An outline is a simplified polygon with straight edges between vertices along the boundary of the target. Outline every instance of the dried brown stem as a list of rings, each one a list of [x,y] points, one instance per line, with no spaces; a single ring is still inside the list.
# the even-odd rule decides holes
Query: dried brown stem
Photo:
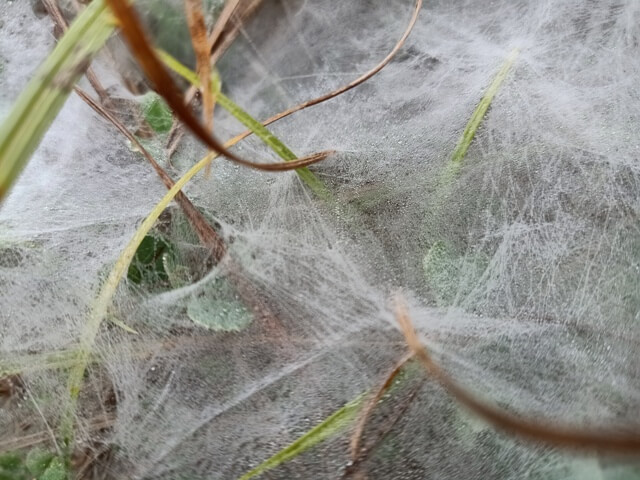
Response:
[[[207,40],[208,55],[212,54],[214,50],[214,47],[218,42],[234,13],[242,0],[227,0]]]
[[[636,434],[628,434],[606,431],[593,431],[563,426],[556,426],[538,419],[534,420],[524,419],[482,402],[466,389],[455,382],[432,358],[425,347],[420,342],[410,319],[406,306],[398,295],[396,301],[396,318],[404,334],[407,343],[429,374],[434,378],[461,404],[495,427],[513,435],[555,446],[579,450],[587,450],[608,453],[615,453],[636,454],[640,452],[640,436]]]
[[[202,0],[184,0],[187,22],[196,58],[196,67],[200,82],[200,90],[203,101],[202,112],[203,122],[206,129],[209,133],[213,132],[213,119],[215,104],[215,98],[212,91],[211,70],[206,25],[202,7]],[[205,173],[208,177],[211,169],[211,162],[207,162]]]
[[[403,34],[390,52],[383,60],[370,70],[348,84],[314,99],[306,101],[270,117],[262,122],[263,126],[267,126],[292,114],[312,106],[322,103],[346,92],[358,86],[371,78],[385,67],[395,56],[405,43],[417,20],[419,12],[422,6],[423,0],[416,0],[411,18]],[[238,135],[240,141],[249,136],[254,132],[247,130]]]
[[[184,131],[180,124],[179,120],[174,118],[171,129],[168,136],[166,146],[166,153],[169,164],[172,165],[171,160],[172,157],[175,153],[184,135]]]
[[[142,28],[136,12],[131,8],[127,0],[105,0],[118,20],[122,32],[128,43],[131,50],[141,67],[174,112],[195,135],[212,150],[238,164],[260,170],[271,171],[285,171],[307,166],[320,161],[327,157],[331,152],[311,155],[295,161],[272,163],[258,163],[242,158],[226,149],[216,138],[209,133],[206,129],[192,114],[188,106],[184,105],[181,95],[175,83],[150,45]]]
[[[209,56],[209,46],[207,36],[206,26],[202,4],[202,0],[184,0],[185,10],[192,43],[196,58],[196,67],[200,82],[200,90],[203,100],[203,122],[206,128],[210,133],[213,129],[213,120],[214,100],[212,91],[211,72],[211,68]]]
[[[365,474],[362,470],[362,465],[370,455],[391,431],[396,424],[404,415],[416,396],[421,386],[422,382],[413,386],[407,396],[400,402],[398,406],[394,406],[393,416],[383,424],[381,428],[376,433],[375,440],[365,447],[360,447],[356,456],[352,458],[352,461],[346,469],[342,478],[345,479],[352,477],[356,480],[361,480],[366,478]]]
[[[365,428],[370,417],[376,407],[397,376],[404,368],[407,363],[414,357],[414,353],[410,352],[403,357],[394,367],[389,373],[375,394],[370,399],[360,416],[358,423],[351,437],[350,443],[351,451],[351,462],[349,466],[345,471],[343,478],[353,477],[357,479],[361,478],[365,478],[364,474],[359,470],[362,463],[376,446],[388,433],[395,424],[402,416],[415,397],[419,387],[415,387],[411,392],[407,400],[403,404],[400,409],[396,410],[395,414],[391,421],[387,423],[386,428],[382,431],[378,432],[376,440],[371,444],[367,446],[362,446],[362,439]]]
[[[352,461],[355,461],[360,455],[362,435],[371,414],[388,388],[389,388],[396,377],[402,370],[408,361],[415,356],[412,352],[403,357],[394,367],[389,373],[374,396],[372,396],[363,410],[355,429],[350,439],[351,455]]]
[[[371,78],[385,67],[394,57],[406,41],[416,22],[423,0],[416,0],[414,7],[413,13],[408,25],[403,34],[389,54],[378,64],[373,68],[348,84],[324,95],[297,105],[275,115],[264,121],[265,126],[301,110],[328,100],[344,93],[356,87]]]
[[[253,13],[262,0],[253,0],[250,4],[243,3],[243,0],[231,0],[226,3],[211,32],[207,40],[208,44],[208,53],[210,56],[210,66],[213,67],[217,61],[235,39],[243,22]],[[190,104],[193,100],[197,91],[196,87],[191,86],[187,91],[185,95],[185,104]],[[235,20],[235,15],[239,9],[238,20]]]
[[[210,36],[211,54],[211,62],[214,66],[224,53],[234,41],[240,31],[241,28],[252,15],[262,2],[262,0],[244,0],[239,6],[237,10],[227,23],[220,36],[214,41],[212,41],[213,34]]]

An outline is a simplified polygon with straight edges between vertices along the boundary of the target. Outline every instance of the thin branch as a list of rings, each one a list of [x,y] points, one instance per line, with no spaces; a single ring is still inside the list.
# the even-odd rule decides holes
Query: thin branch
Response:
[[[399,402],[399,405],[395,406],[392,418],[383,423],[382,427],[377,430],[373,442],[366,446],[360,447],[358,452],[349,465],[345,469],[342,480],[352,477],[356,480],[361,480],[367,478],[362,469],[362,464],[366,461],[369,456],[380,444],[392,430],[397,423],[405,414],[407,410],[412,403],[421,387],[422,383],[421,381],[411,388],[408,395]]]
[[[524,419],[482,402],[466,389],[455,382],[432,358],[425,347],[420,342],[410,319],[406,306],[398,294],[395,299],[396,311],[396,318],[404,334],[407,343],[429,374],[434,378],[461,404],[495,427],[513,435],[555,446],[581,450],[586,450],[602,452],[631,454],[640,452],[640,436],[636,434],[629,434],[607,431],[591,431],[563,426],[556,426],[541,420]]]
[[[224,30],[235,12],[241,0],[227,0],[207,40],[207,55],[209,56],[214,52],[214,47],[222,35]]]
[[[202,0],[184,0],[186,15],[192,43],[196,57],[197,74],[200,80],[200,90],[203,100],[203,109],[202,113],[204,126],[209,132],[213,132],[213,121],[214,99],[212,90],[211,69],[209,54],[209,46],[207,37],[206,26],[202,5]]]
[[[389,54],[378,64],[372,69],[348,84],[331,92],[311,100],[302,103],[275,115],[271,117],[264,122],[265,126],[301,110],[328,100],[344,93],[356,87],[371,78],[385,67],[394,57],[406,41],[414,26],[417,20],[418,16],[423,0],[416,0],[414,7],[413,13],[408,25],[403,34]]]
[[[179,204],[188,220],[196,232],[202,244],[211,251],[214,260],[217,264],[225,254],[226,248],[223,241],[220,237],[181,190],[175,197],[176,202]],[[89,106],[111,123],[133,144],[149,162],[165,185],[167,189],[171,189],[175,183],[137,139],[120,121],[102,107],[81,89],[76,86],[75,91]]]
[[[211,56],[211,64],[215,65],[217,62],[235,40],[239,33],[241,28],[252,15],[262,2],[262,0],[249,0],[240,4],[239,8],[232,16],[216,41],[212,41],[214,31],[210,36]]]
[[[360,466],[367,458],[370,453],[386,436],[397,422],[404,414],[416,395],[422,382],[412,389],[408,397],[395,412],[395,414],[390,422],[387,422],[383,429],[378,431],[375,440],[367,446],[361,446],[364,430],[371,415],[376,407],[380,402],[384,394],[389,388],[397,376],[404,368],[409,361],[414,358],[414,353],[410,352],[403,357],[394,367],[389,373],[374,396],[370,397],[369,401],[362,411],[356,427],[351,437],[350,443],[351,451],[351,462],[347,467],[342,478],[345,479],[353,476],[357,480],[366,477],[360,470]]]
[[[168,136],[166,144],[166,153],[168,162],[172,167],[171,159],[177,150],[182,139],[184,135],[184,131],[179,120],[174,117],[171,129]]]
[[[416,0],[411,18],[403,34],[390,52],[383,60],[370,70],[348,84],[314,99],[306,101],[270,117],[262,122],[262,126],[267,126],[292,114],[304,109],[321,103],[336,97],[358,86],[371,78],[383,69],[395,56],[405,43],[417,20],[419,12],[422,6],[423,0]],[[253,133],[250,129],[238,135],[240,141]]]
[[[357,425],[353,433],[350,441],[351,455],[352,461],[356,461],[360,454],[360,447],[363,433],[368,420],[373,411],[380,401],[385,392],[389,388],[396,377],[402,370],[408,361],[414,357],[414,353],[410,352],[399,361],[389,373],[374,396],[372,396],[361,414]]]

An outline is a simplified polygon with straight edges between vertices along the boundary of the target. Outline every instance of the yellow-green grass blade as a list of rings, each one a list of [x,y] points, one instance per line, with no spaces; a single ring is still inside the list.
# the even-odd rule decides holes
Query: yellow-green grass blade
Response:
[[[192,178],[211,161],[211,155],[207,155],[197,163],[175,183],[142,223],[118,258],[107,279],[101,288],[98,296],[93,305],[87,321],[81,334],[80,342],[75,361],[68,380],[68,389],[71,401],[63,421],[62,433],[65,444],[70,445],[73,441],[73,423],[77,401],[82,385],[85,371],[90,361],[93,349],[101,324],[107,316],[109,306],[120,282],[125,275],[132,260],[140,244],[151,229],[160,215],[183,187]]]
[[[50,352],[26,355],[22,354],[12,357],[0,357],[0,378],[16,375],[22,375],[44,370],[50,370],[65,369],[71,367],[76,362],[77,352],[71,348],[70,350],[63,350],[56,352]]]
[[[506,78],[519,54],[519,49],[515,48],[511,52],[496,75],[493,81],[478,104],[471,116],[452,154],[448,167],[445,172],[444,179],[450,179],[458,173],[469,148],[484,117],[495,96]]]
[[[248,480],[280,465],[298,456],[311,448],[343,430],[346,427],[355,419],[362,406],[366,395],[362,394],[336,411],[319,424],[304,434],[292,443],[242,476],[239,480]]]

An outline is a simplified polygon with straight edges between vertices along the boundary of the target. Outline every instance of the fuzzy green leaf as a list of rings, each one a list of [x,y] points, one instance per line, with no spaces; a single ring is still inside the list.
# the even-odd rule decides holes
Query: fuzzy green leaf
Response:
[[[162,98],[154,92],[149,92],[142,98],[142,106],[145,119],[154,131],[160,133],[167,133],[171,128],[173,121],[172,112]]]
[[[65,465],[59,458],[56,457],[51,460],[51,462],[42,475],[38,476],[38,480],[67,480],[69,477],[69,473]]]

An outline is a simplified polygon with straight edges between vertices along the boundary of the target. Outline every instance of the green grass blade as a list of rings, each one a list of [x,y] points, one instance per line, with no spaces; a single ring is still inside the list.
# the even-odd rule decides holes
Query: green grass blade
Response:
[[[213,84],[217,90],[216,95],[217,103],[226,110],[256,135],[270,148],[285,161],[291,161],[299,159],[283,142],[274,135],[263,125],[221,92],[219,91],[220,87],[219,80]],[[182,77],[196,87],[200,85],[198,75],[166,52],[159,50],[157,53],[166,66]],[[327,200],[331,200],[332,196],[330,192],[321,180],[316,177],[308,168],[304,167],[295,170],[303,182],[320,198]]]
[[[255,134],[279,156],[286,161],[296,160],[297,156],[280,140],[267,129],[259,122],[252,117],[245,111],[222,93],[218,93],[218,104],[226,110]]]
[[[328,417],[321,423],[310,430],[295,441],[256,467],[242,476],[239,480],[247,480],[263,473],[301,454],[330,437],[338,433],[353,421],[361,408],[366,395],[363,394],[345,405]]]
[[[439,183],[440,187],[444,187],[444,191],[448,192],[447,186],[453,181],[460,171],[464,158],[487,111],[499,89],[510,71],[519,53],[519,49],[515,48],[511,52],[496,75],[493,81],[472,114],[453,152],[449,163],[439,177]]]
[[[436,189],[433,195],[431,211],[427,214],[427,218],[432,222],[441,217],[448,203],[452,194],[454,183],[458,176],[467,152],[484,117],[496,94],[506,78],[519,54],[519,49],[514,48],[505,61],[472,114],[451,156],[450,160],[438,176]],[[461,269],[461,260],[457,255],[453,246],[439,238],[434,238],[429,249],[423,259],[423,268],[427,282],[441,304],[447,306],[455,300]],[[429,223],[429,231],[439,231],[438,225]],[[479,258],[474,263],[482,264],[483,259]]]
[[[519,49],[515,48],[510,54],[504,63],[473,113],[463,132],[453,153],[450,162],[459,163],[463,160],[481,122],[496,94],[509,72],[519,53]]]
[[[200,88],[200,80],[196,72],[193,71],[189,68],[184,65],[167,52],[158,48],[156,52],[158,56],[163,63],[177,74],[186,80],[191,84],[196,87]]]
[[[222,93],[219,93],[217,97],[218,104],[242,123],[257,136],[278,155],[285,161],[297,160],[297,156],[280,140],[261,124],[240,107]],[[321,180],[306,167],[296,169],[296,172],[302,181],[320,198],[326,200],[331,200],[332,196],[330,192]]]
[[[43,136],[63,105],[77,80],[81,76],[93,57],[104,44],[114,28],[111,17],[102,0],[94,0],[80,15],[61,39],[19,96],[13,108],[0,128],[0,201],[6,196],[10,187],[24,167]]]

